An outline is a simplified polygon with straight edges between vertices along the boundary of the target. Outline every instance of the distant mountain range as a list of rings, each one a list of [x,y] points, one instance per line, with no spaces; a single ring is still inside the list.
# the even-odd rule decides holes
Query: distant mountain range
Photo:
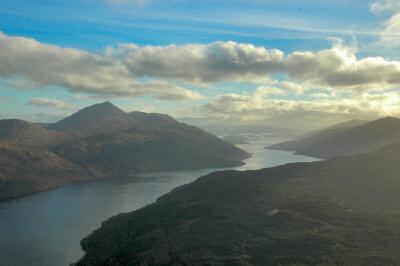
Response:
[[[67,184],[76,181],[102,178],[148,171],[191,169],[211,167],[224,167],[240,165],[250,154],[198,128],[181,123],[167,115],[138,112],[127,113],[108,102],[88,107],[56,123],[38,125],[17,119],[0,120],[0,199],[10,198]]]
[[[280,143],[267,147],[269,149],[293,151],[299,154],[320,158],[330,158],[338,156],[351,155],[374,151],[386,145],[396,143],[400,143],[400,119],[391,117],[384,118],[369,122],[360,120],[352,121],[334,126],[329,128],[308,134],[296,140]]]
[[[133,212],[118,215],[102,223],[102,227],[80,242],[87,254],[75,265],[266,265],[397,265],[400,260],[400,192],[400,144],[392,144],[374,152],[309,163],[297,163],[253,171],[228,171],[216,172],[200,178],[193,183],[179,187],[158,199],[155,203]],[[381,130],[376,131],[379,126],[391,129],[396,120],[389,118],[366,124],[363,129],[381,135]]]

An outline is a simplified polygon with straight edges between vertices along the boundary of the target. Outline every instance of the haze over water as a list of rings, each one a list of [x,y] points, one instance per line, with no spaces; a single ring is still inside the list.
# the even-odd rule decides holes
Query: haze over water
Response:
[[[83,254],[80,245],[81,239],[89,234],[100,226],[101,222],[121,212],[129,212],[154,202],[159,197],[176,187],[193,181],[199,177],[220,169],[211,168],[202,170],[149,173],[125,178],[76,183],[68,186],[15,199],[0,203],[0,265],[67,265],[78,260]],[[313,161],[317,159],[282,151],[276,151],[264,149],[265,146],[284,140],[283,138],[271,137],[263,137],[257,140],[252,140],[249,144],[237,145],[254,155],[247,160],[245,165],[229,169],[246,170],[252,170],[280,165],[284,163]]]

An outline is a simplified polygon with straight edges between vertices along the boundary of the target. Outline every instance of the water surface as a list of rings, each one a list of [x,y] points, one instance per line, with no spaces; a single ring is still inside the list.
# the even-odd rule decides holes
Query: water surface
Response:
[[[183,171],[150,173],[118,179],[94,181],[78,183],[48,191],[34,194],[0,203],[0,265],[33,265],[41,266],[68,265],[83,256],[83,252],[80,247],[80,240],[99,227],[101,222],[121,212],[128,212],[145,206],[153,202],[160,196],[170,191],[176,187],[193,181],[199,177],[220,169],[211,168],[193,171]],[[246,170],[257,169],[279,165],[291,162],[312,161],[317,159],[282,151],[275,151],[264,149],[265,146],[284,140],[274,137],[259,136],[249,144],[237,145],[254,155],[246,161],[246,165],[229,169]]]

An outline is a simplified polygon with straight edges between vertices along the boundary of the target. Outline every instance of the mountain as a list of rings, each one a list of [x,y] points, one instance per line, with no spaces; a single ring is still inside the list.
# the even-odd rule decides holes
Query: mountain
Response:
[[[105,103],[98,104],[85,108],[70,116],[65,118],[58,122],[47,126],[47,128],[71,134],[76,136],[81,137],[105,133],[112,133],[131,128],[136,125],[133,118],[132,118],[126,113],[109,102],[103,102]]]
[[[132,174],[139,172],[169,170],[185,170],[214,167],[226,167],[240,165],[250,154],[198,128],[181,123],[166,115],[137,112],[126,113],[108,102],[88,107],[54,124],[46,125],[46,128],[21,120],[0,120],[0,200],[67,184],[77,181],[110,177]]]
[[[214,167],[228,167],[241,164],[242,160],[249,157],[249,154],[218,138],[197,128],[181,123],[174,124],[149,130],[142,130],[134,128],[111,134],[104,134],[86,137],[69,141],[57,147],[55,151],[57,154],[87,169],[89,173],[99,176],[116,175],[123,173],[169,170],[184,170]]]
[[[400,142],[400,119],[392,117],[386,117],[359,125],[351,126],[329,128],[312,135],[296,140],[280,143],[267,147],[269,149],[294,151],[299,154],[320,158],[331,158],[336,156],[351,155],[367,152],[371,152],[389,144]]]
[[[254,171],[228,171],[216,172],[200,178],[193,183],[179,187],[158,199],[155,203],[133,212],[118,215],[102,223],[101,227],[80,242],[86,254],[76,265],[397,265],[400,260],[400,210],[398,189],[400,185],[400,145],[391,145],[373,153],[309,163],[297,163]]]
[[[366,120],[356,119],[354,119],[330,126],[326,128],[317,130],[314,130],[305,134],[305,135],[299,137],[298,139],[303,139],[322,132],[330,130],[334,130],[340,128],[346,128],[358,126],[365,124],[371,121]]]
[[[171,117],[165,114],[153,113],[148,113],[136,111],[134,111],[129,113],[130,117],[131,117],[135,120],[136,124],[142,128],[146,129],[150,129],[166,125],[179,123],[177,121]]]
[[[67,140],[72,137],[67,134],[55,131],[45,129],[40,126],[22,120],[14,119],[5,119],[0,121],[0,142],[7,142],[8,144],[39,145],[53,145]]]
[[[65,185],[75,181],[85,180],[89,179],[88,175],[82,168],[59,156],[51,152],[49,149],[36,146],[11,145],[0,142],[0,200],[16,197],[26,194],[45,190]]]
[[[337,124],[333,125],[327,128],[327,129],[342,128],[358,126],[365,124],[371,121],[359,119],[354,119],[352,120],[347,121]]]
[[[56,123],[46,126],[47,128],[71,134],[79,137],[83,137],[101,134],[108,134],[117,132],[135,127],[136,128],[143,128],[148,129],[157,127],[161,125],[172,123],[177,123],[177,121],[169,116],[162,114],[138,112],[138,111],[127,113],[115,106],[107,100],[106,102],[98,104],[85,108],[62,120]]]

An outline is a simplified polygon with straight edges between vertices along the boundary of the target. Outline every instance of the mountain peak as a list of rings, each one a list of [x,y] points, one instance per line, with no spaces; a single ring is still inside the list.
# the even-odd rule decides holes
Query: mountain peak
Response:
[[[104,133],[111,133],[131,127],[131,120],[126,113],[111,103],[107,101],[106,102],[95,104],[85,108],[60,121],[49,126],[50,129],[59,130],[75,135],[81,136],[85,136]]]
[[[95,104],[93,105],[85,108],[77,112],[76,114],[82,114],[84,113],[89,114],[89,113],[94,116],[100,116],[112,114],[124,114],[126,113],[114,105],[110,102],[108,101],[104,101],[106,102]]]
[[[135,112],[127,113],[117,107],[107,100],[106,102],[95,104],[85,108],[58,122],[50,125],[47,128],[64,132],[73,135],[81,137],[103,134],[108,134],[133,128],[138,129],[150,129],[171,124],[177,123],[177,121],[167,115],[161,114],[151,114],[140,112]]]

